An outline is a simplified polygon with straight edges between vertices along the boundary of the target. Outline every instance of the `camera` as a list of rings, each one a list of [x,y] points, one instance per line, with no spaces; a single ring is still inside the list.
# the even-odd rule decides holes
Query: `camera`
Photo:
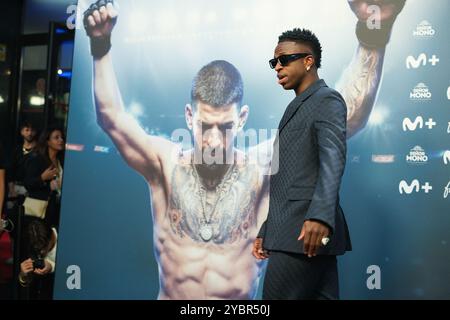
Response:
[[[32,257],[33,263],[33,268],[36,269],[43,269],[45,267],[45,263],[43,258],[41,256],[37,256],[33,258]]]

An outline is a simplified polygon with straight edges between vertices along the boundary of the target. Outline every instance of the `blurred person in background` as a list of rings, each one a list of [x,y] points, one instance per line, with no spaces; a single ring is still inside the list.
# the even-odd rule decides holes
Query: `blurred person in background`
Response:
[[[57,226],[59,222],[59,204],[63,170],[63,153],[65,145],[65,141],[63,131],[57,128],[51,128],[44,131],[41,135],[34,151],[30,153],[25,163],[24,178],[24,185],[28,192],[24,202],[25,217],[33,216],[45,220],[49,226]]]
[[[8,173],[9,195],[11,198],[15,198],[19,196],[25,196],[26,190],[23,186],[24,164],[28,155],[33,151],[36,146],[36,131],[31,122],[26,121],[21,125],[20,130],[20,135],[22,139],[21,143],[17,145],[13,152],[11,161],[10,165],[10,169]]]
[[[52,299],[54,278],[56,250],[57,246],[57,233],[56,229],[50,227],[40,219],[34,218],[27,224],[25,231],[24,238],[26,242],[26,251],[25,258],[20,265],[20,273],[18,279],[20,284],[24,289],[22,297],[26,299],[35,300],[47,300]]]
[[[12,277],[12,250],[11,241],[9,236],[10,226],[9,221],[5,219],[4,214],[4,206],[6,194],[5,177],[6,173],[5,156],[1,141],[0,141],[0,300],[6,299],[10,299],[10,281]]]
[[[12,154],[10,157],[10,163],[8,164],[7,177],[6,177],[8,189],[8,196],[6,201],[7,203],[7,217],[11,220],[14,225],[18,226],[18,221],[19,207],[23,204],[27,191],[23,184],[24,177],[25,163],[28,156],[34,149],[36,146],[36,131],[32,123],[28,121],[24,121],[21,125],[19,131],[21,139],[14,149]],[[16,237],[17,229],[13,229],[10,236],[15,239]]]

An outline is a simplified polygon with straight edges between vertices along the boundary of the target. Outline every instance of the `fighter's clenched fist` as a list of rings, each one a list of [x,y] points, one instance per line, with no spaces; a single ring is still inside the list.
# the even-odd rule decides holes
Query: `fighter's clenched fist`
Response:
[[[384,48],[389,41],[392,28],[397,16],[403,9],[406,0],[348,0],[348,3],[358,19],[356,34],[360,43],[369,48]],[[368,29],[366,23],[369,18],[373,15],[373,11],[368,8],[373,5],[377,6],[379,9],[380,28]]]
[[[405,4],[406,0],[347,0],[352,10],[360,21],[365,21],[369,18],[372,13],[368,8],[369,6],[374,5],[378,6],[380,9],[380,17],[382,22],[391,20],[395,20],[397,16],[402,10]]]
[[[99,58],[105,55],[111,49],[111,34],[118,17],[118,12],[114,5],[113,0],[99,0],[94,3],[85,11],[83,20],[85,29],[87,34],[91,39],[91,52],[94,57]]]

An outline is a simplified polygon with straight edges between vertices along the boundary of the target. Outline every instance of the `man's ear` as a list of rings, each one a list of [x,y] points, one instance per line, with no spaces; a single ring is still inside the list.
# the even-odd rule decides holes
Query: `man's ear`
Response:
[[[240,109],[239,116],[238,131],[243,129],[247,120],[249,112],[249,106],[247,105],[243,105]]]
[[[315,60],[313,55],[309,55],[311,56],[307,56],[304,60],[305,69],[308,71],[315,65]]]
[[[191,131],[193,128],[193,118],[194,114],[193,107],[190,105],[192,104],[186,104],[185,109],[185,118],[187,126]]]

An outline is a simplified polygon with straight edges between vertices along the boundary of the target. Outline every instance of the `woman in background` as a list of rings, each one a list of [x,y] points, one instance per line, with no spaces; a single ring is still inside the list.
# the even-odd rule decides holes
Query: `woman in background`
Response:
[[[55,228],[51,228],[39,218],[31,218],[25,230],[24,238],[27,244],[24,254],[26,258],[20,265],[20,273],[18,278],[20,285],[24,288],[21,294],[21,298],[27,300],[52,300],[53,290],[56,252],[57,248],[57,232]]]
[[[32,216],[43,219],[51,227],[57,227],[59,223],[59,202],[63,171],[63,153],[65,145],[65,141],[63,131],[57,128],[51,128],[44,131],[39,138],[36,148],[29,156],[25,164],[24,185],[28,192],[28,196],[24,204],[26,216]]]

